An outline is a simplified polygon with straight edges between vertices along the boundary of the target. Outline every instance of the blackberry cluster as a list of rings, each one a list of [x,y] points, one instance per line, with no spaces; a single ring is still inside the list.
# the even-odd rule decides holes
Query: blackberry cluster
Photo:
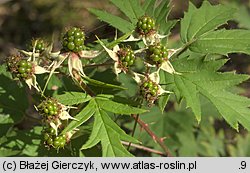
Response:
[[[61,132],[64,126],[63,125],[64,121],[63,123],[60,119],[59,113],[60,114],[62,110],[62,107],[60,103],[54,98],[47,98],[47,99],[43,101],[37,106],[38,110],[43,117],[45,124],[46,122],[45,129],[44,131],[43,129],[44,137],[44,143],[46,147],[50,148],[52,147],[56,149],[64,148],[65,145],[67,141],[67,139],[65,135],[58,135],[56,134],[56,130],[53,128],[52,128],[50,124],[51,122],[57,125],[59,124],[58,128],[57,129],[59,134]]]
[[[49,117],[56,116],[60,113],[61,109],[61,107],[59,103],[58,103],[56,99],[52,98],[48,98],[50,99],[44,100],[38,107],[38,111],[39,109],[40,113],[46,117]]]
[[[34,39],[36,40],[32,40],[31,43],[28,48],[30,50],[28,51],[33,51],[34,45],[35,47],[35,52],[38,53],[42,53],[45,49],[45,44],[43,40],[41,39]],[[36,46],[35,44],[36,42]]]
[[[146,80],[145,80],[142,84],[140,88],[142,96],[147,100],[147,101],[152,102],[157,99],[159,88],[158,84],[157,84],[154,82],[148,79]]]
[[[52,128],[48,128],[48,129],[44,131],[44,143],[48,148],[53,147],[56,149],[63,148],[64,148],[65,144],[66,144],[67,140],[65,135],[62,135],[56,136],[55,130]]]
[[[147,59],[149,62],[149,63],[158,65],[162,63],[163,61],[168,60],[168,52],[167,48],[160,43],[155,45],[150,45],[148,49],[147,58]]]
[[[7,65],[9,70],[14,76],[19,78],[20,79],[27,79],[31,78],[31,77],[34,73],[33,64],[25,59],[22,59],[19,55],[16,55],[9,57],[7,61]]]
[[[125,69],[129,68],[128,67],[133,65],[135,60],[135,56],[133,50],[129,47],[125,47],[127,48],[121,48],[118,52],[118,54],[120,66],[124,68]]]
[[[136,27],[137,32],[141,35],[147,35],[155,31],[155,23],[154,19],[150,18],[152,17],[147,16],[143,16],[139,18],[137,24],[137,29]]]
[[[73,27],[67,31],[64,35],[63,38],[63,43],[62,41],[63,48],[67,51],[69,51],[76,52],[76,53],[83,50],[84,48],[85,35],[83,31],[79,28]]]

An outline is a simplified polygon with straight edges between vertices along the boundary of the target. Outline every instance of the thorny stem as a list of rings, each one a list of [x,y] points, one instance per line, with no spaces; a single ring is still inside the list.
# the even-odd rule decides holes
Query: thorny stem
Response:
[[[157,154],[163,156],[168,156],[166,154],[160,151],[152,149],[148,147],[136,144],[129,142],[121,141],[122,144],[127,146],[131,146],[138,149],[146,151],[152,153]]]
[[[136,117],[134,125],[131,136],[134,137],[135,132],[138,120],[139,116],[139,114],[136,114]],[[129,144],[127,148],[128,152],[132,143],[130,141]]]
[[[152,139],[158,143],[164,151],[166,155],[166,156],[171,157],[172,157],[172,155],[169,150],[165,145],[161,137],[160,139],[148,126],[148,125],[139,118],[137,120],[137,115],[135,114],[130,115],[137,121],[140,125],[152,138]]]
[[[135,132],[136,128],[138,122],[139,114],[137,114],[136,117],[134,125],[132,132],[132,135],[130,136],[134,137]],[[140,108],[142,104],[142,99],[139,99],[140,104]],[[127,149],[129,152],[130,146],[129,144]],[[131,143],[132,142],[128,143],[131,144]]]

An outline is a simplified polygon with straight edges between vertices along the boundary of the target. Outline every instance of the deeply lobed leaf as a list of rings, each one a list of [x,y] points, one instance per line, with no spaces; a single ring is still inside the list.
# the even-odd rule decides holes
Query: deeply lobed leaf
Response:
[[[181,39],[183,43],[191,42],[200,36],[201,36],[206,33],[215,29],[219,26],[226,23],[226,22],[234,17],[234,12],[235,14],[236,10],[232,8],[227,6],[221,5],[212,6],[208,1],[204,1],[204,2],[200,8],[198,10],[190,1],[188,11],[185,15],[183,19],[181,21]]]
[[[160,2],[156,0],[150,0],[144,2],[143,7],[145,11],[145,14],[150,16],[154,18],[156,20],[156,24],[159,28],[159,33],[163,35],[168,35],[170,34],[170,30],[174,27],[177,22],[177,20],[167,20],[167,18],[171,10],[170,3],[170,1],[169,0],[161,1]]]
[[[64,94],[55,96],[56,99],[58,99],[58,101],[64,105],[70,105],[68,106],[75,105],[81,103],[83,103],[88,101],[92,98],[90,96],[85,93],[81,92],[65,92]]]
[[[127,1],[121,0],[109,0],[118,8],[129,18],[133,25],[135,25],[137,22],[138,18],[142,16],[143,14],[144,16],[144,12],[138,0],[125,0]]]
[[[223,73],[216,72],[220,63],[222,66],[224,60],[210,61],[205,61],[203,57],[200,57],[199,60],[195,59],[191,59],[187,60],[185,57],[186,64],[194,64],[190,67],[186,65],[186,69],[182,64],[184,60],[183,59],[179,59],[173,62],[173,65],[177,71],[182,72],[182,75],[176,74],[172,75],[161,72],[161,82],[167,84],[167,88],[175,93],[177,100],[185,99],[187,103],[187,106],[191,108],[195,115],[197,120],[200,121],[201,117],[201,112],[199,95],[204,95],[216,108],[219,112],[230,125],[238,131],[238,122],[240,122],[245,128],[250,129],[250,116],[246,113],[249,112],[248,106],[250,105],[250,100],[241,96],[234,95],[227,90],[230,88],[248,79],[250,77],[247,75],[239,75],[231,72]],[[198,66],[204,67],[206,68],[197,68]]]
[[[89,9],[90,12],[97,16],[100,20],[108,23],[122,32],[125,33],[132,31],[134,28],[134,26],[129,22],[117,16],[111,14],[104,11],[91,8],[92,9]]]
[[[142,109],[134,107],[120,103],[115,102],[110,100],[104,99],[98,99],[97,97],[96,101],[102,109],[103,109],[107,111],[112,112],[116,114],[124,114],[128,115],[133,114],[139,114],[147,112],[147,110]]]
[[[92,104],[95,104],[95,110],[94,117],[95,119],[92,132],[87,143],[82,146],[82,149],[85,149],[90,148],[101,142],[102,148],[102,154],[104,157],[121,156],[119,157],[126,156],[133,156],[125,149],[120,140],[123,140],[137,143],[137,140],[130,136],[125,133],[109,116],[102,108],[100,104],[95,100],[91,100]]]
[[[190,50],[200,53],[215,53],[219,54],[226,55],[229,53],[236,53],[234,52],[241,53],[250,54],[250,31],[248,30],[235,29],[233,30],[220,30],[212,32],[207,33],[200,37],[193,43],[190,46]]]

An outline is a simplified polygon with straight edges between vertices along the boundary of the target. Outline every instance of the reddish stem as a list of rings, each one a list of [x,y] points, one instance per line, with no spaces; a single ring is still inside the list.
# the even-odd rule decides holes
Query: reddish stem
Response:
[[[139,123],[141,127],[151,136],[153,140],[159,144],[164,151],[168,157],[172,157],[172,155],[169,150],[164,143],[163,138],[159,138],[148,126],[149,125],[144,122],[139,118],[138,119],[136,114],[132,114],[131,116],[138,122],[138,125]]]

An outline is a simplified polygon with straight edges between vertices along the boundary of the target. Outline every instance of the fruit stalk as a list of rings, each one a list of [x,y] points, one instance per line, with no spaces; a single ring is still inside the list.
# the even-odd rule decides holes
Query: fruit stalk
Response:
[[[173,157],[171,153],[167,147],[164,143],[164,142],[161,137],[160,139],[148,126],[149,125],[144,122],[139,118],[137,120],[137,115],[135,114],[130,115],[138,122],[138,125],[139,123],[141,127],[151,136],[154,141],[158,143],[165,153],[167,157]]]

